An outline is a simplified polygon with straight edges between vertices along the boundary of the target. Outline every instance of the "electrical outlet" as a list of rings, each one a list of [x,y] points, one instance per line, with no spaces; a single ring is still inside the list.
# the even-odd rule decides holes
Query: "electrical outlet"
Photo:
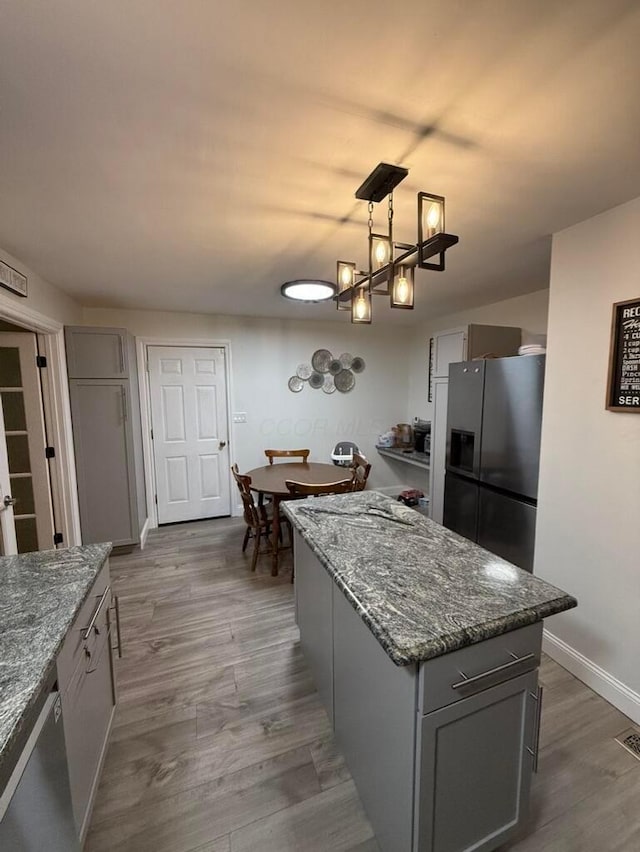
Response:
[[[233,414],[233,423],[247,423],[247,414],[244,412],[237,412]]]

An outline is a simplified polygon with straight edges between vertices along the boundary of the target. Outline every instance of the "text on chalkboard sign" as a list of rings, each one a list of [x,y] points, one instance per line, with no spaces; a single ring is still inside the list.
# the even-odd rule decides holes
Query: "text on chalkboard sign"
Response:
[[[613,311],[607,399],[607,408],[612,411],[640,412],[640,298],[614,304]]]

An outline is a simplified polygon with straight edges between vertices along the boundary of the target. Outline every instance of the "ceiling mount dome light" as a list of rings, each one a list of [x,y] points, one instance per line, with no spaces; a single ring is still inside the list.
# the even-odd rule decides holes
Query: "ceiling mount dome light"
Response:
[[[317,303],[330,300],[335,297],[337,289],[336,285],[332,282],[324,280],[310,279],[299,279],[286,282],[281,286],[281,292],[282,296],[290,300],[308,303]]]

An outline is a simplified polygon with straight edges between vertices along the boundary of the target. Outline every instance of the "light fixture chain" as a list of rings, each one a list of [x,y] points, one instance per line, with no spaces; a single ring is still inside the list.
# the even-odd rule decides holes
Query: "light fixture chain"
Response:
[[[388,218],[390,223],[392,222],[394,213],[393,202],[393,193],[390,193],[388,199]]]
[[[368,226],[369,234],[371,234],[373,229],[373,219],[374,203],[371,201],[369,201],[368,206]]]

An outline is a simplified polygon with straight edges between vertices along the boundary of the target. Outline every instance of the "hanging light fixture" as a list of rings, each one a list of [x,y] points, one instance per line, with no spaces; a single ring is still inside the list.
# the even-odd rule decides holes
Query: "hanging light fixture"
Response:
[[[407,244],[394,241],[393,236],[394,221],[393,190],[409,174],[406,168],[380,162],[355,193],[356,198],[368,201],[368,272],[359,271],[355,262],[337,261],[335,286],[327,282],[289,282],[281,288],[283,295],[308,301],[322,301],[334,297],[338,310],[350,310],[353,324],[371,324],[373,295],[387,295],[392,309],[413,309],[414,305],[416,268],[440,271],[445,270],[445,252],[460,241],[457,235],[445,233],[445,197],[424,192],[418,192],[417,244]],[[388,196],[388,233],[373,233],[373,206],[381,201]],[[332,290],[325,289],[322,296],[315,290],[313,296],[293,296],[289,288],[293,285],[323,284]]]
[[[445,197],[424,192],[418,193],[418,240],[416,244],[406,244],[393,241],[394,210],[393,205],[393,190],[409,174],[407,169],[381,162],[365,180],[355,193],[357,199],[368,200],[369,270],[367,277],[358,281],[355,265],[351,265],[354,283],[350,288],[345,284],[341,289],[339,278],[338,309],[344,309],[351,302],[352,322],[371,322],[372,310],[372,296],[377,295],[389,295],[390,308],[410,310],[414,307],[416,267],[440,271],[444,270],[444,256],[447,249],[459,241],[458,236],[445,233]],[[373,216],[374,204],[381,201],[388,195],[388,234],[373,233]],[[439,260],[429,262],[436,255]],[[339,274],[344,265],[339,265]]]

